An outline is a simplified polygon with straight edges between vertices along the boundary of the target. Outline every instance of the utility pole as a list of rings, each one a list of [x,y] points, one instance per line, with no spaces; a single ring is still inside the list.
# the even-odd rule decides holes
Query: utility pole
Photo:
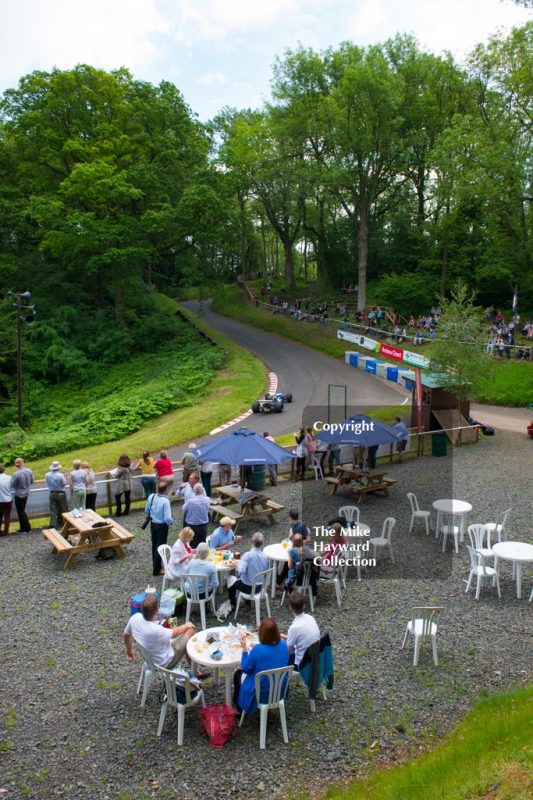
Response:
[[[22,429],[22,329],[21,325],[22,321],[22,309],[29,309],[30,313],[25,317],[25,321],[28,326],[34,325],[36,311],[35,306],[26,306],[21,304],[21,300],[31,300],[31,292],[18,293],[8,292],[8,296],[12,296],[16,297],[16,303],[13,304],[17,311],[17,385],[18,407],[18,424]]]

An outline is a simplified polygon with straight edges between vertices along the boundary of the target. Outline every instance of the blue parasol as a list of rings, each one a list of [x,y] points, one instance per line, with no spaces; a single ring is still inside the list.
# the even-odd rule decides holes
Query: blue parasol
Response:
[[[313,432],[314,437],[330,444],[362,446],[369,447],[392,442],[397,442],[405,438],[401,431],[391,426],[373,419],[363,414],[357,414],[341,422],[333,423],[321,423],[322,429]]]

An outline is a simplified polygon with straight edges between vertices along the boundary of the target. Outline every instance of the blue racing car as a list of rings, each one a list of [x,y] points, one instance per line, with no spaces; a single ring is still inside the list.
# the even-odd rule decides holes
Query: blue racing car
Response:
[[[280,392],[273,394],[267,393],[264,400],[257,400],[252,405],[252,409],[253,413],[267,412],[268,413],[272,411],[279,413],[283,412],[284,402],[291,403],[292,401],[292,394]]]

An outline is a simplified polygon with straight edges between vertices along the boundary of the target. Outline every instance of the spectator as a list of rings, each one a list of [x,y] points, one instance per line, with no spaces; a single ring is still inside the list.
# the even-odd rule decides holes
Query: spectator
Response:
[[[213,462],[209,461],[200,461],[199,464],[200,478],[206,494],[209,498],[211,495],[211,485],[213,466]]]
[[[73,469],[70,473],[70,486],[72,507],[85,509],[86,496],[86,492],[88,481],[87,473],[82,467],[82,461],[76,458],[73,463]]]
[[[64,474],[59,471],[62,469],[60,462],[56,460],[50,465],[49,472],[45,475],[45,480],[49,493],[50,517],[49,528],[61,528],[63,524],[62,514],[68,512],[68,506],[66,490],[68,483]],[[77,506],[73,502],[73,507]]]
[[[152,494],[147,500],[145,510],[146,514],[150,516],[152,549],[153,575],[165,575],[158,549],[159,546],[167,543],[169,526],[173,526],[174,522],[171,512],[170,500],[166,494],[167,484],[162,480],[158,485],[157,490],[157,494]]]
[[[266,617],[261,622],[258,633],[259,641],[249,652],[249,643],[246,635],[242,633],[240,640],[242,649],[241,666],[234,674],[234,692],[233,701],[239,712],[254,713],[258,708],[255,687],[255,676],[261,672],[281,668],[287,666],[289,662],[289,651],[286,643],[280,634],[276,623],[272,618]],[[267,677],[262,677],[260,687],[260,703],[268,703],[269,683]]]
[[[216,550],[222,550],[231,548],[234,543],[242,541],[242,537],[236,537],[232,529],[232,528],[235,523],[230,517],[222,517],[219,527],[212,533],[210,540],[210,548]]]
[[[304,544],[303,535],[297,532],[292,538],[292,547],[289,552],[288,563],[288,572],[287,579],[291,579],[298,564],[302,563],[313,558],[312,552],[309,546]]]
[[[245,553],[240,560],[236,572],[238,579],[228,588],[229,600],[234,611],[236,600],[236,594],[238,590],[250,594],[254,577],[259,574],[269,569],[269,560],[262,552],[264,541],[263,533],[258,532],[252,536],[251,543],[251,549]],[[260,579],[256,586],[256,593],[261,590],[262,579]]]
[[[410,330],[414,330],[415,324],[415,319],[413,315],[411,315],[408,325],[409,325]]]
[[[26,505],[30,490],[30,486],[34,483],[34,477],[32,471],[24,465],[24,460],[18,457],[15,461],[16,472],[11,479],[11,488],[14,492],[14,501],[19,523],[19,529],[16,533],[27,533],[31,531],[31,525],[26,512]]]
[[[336,466],[340,466],[341,462],[341,445],[333,443],[329,445],[329,453],[328,466],[330,475],[334,475],[335,473],[333,466],[334,462]]]
[[[194,495],[194,487],[199,484],[200,480],[198,472],[192,472],[189,476],[187,482],[180,484],[180,488],[175,493],[176,498],[183,497],[185,502],[192,498]]]
[[[231,471],[232,469],[230,465],[220,463],[219,466],[219,482],[221,486],[231,485]]]
[[[167,485],[167,492],[170,497],[175,477],[171,461],[168,457],[168,454],[166,450],[161,450],[159,459],[155,462],[154,467],[156,473],[159,481],[159,484],[163,482]]]
[[[289,663],[295,665],[295,669],[297,670],[308,647],[320,639],[320,631],[315,619],[304,611],[305,607],[305,602],[301,593],[293,591],[289,599],[289,607],[294,615],[294,619],[288,631],[287,635],[282,637],[286,640],[289,651]]]
[[[86,471],[87,477],[86,497],[85,508],[95,511],[96,507],[97,494],[96,477],[94,472],[88,462],[81,462],[81,468]]]
[[[307,453],[307,437],[305,428],[301,427],[298,432],[294,434],[297,447],[296,452],[297,458],[296,469],[296,473],[292,481],[305,480],[306,463]]]
[[[207,528],[209,520],[210,500],[206,495],[203,487],[198,483],[193,490],[193,497],[185,501],[183,508],[184,512],[184,523],[194,531],[195,537],[191,546],[196,549],[199,543],[205,543],[207,535]]]
[[[139,468],[141,471],[141,482],[146,499],[153,493],[156,491],[157,478],[155,473],[154,460],[150,455],[149,451],[145,450],[143,453],[142,458],[138,459],[135,469]]]
[[[316,439],[317,445],[317,449],[316,454],[317,460],[319,463],[323,472],[324,472],[324,462],[328,453],[328,444],[324,441],[320,439]]]
[[[170,559],[168,565],[167,576],[174,580],[186,574],[186,567],[190,560],[195,558],[195,553],[192,549],[189,544],[194,537],[194,532],[190,527],[185,527],[180,532],[176,541],[173,546]]]
[[[299,512],[292,508],[289,512],[290,531],[288,539],[292,540],[295,534],[301,534],[304,540],[304,543],[310,546],[312,545],[310,530],[299,518]]]
[[[322,557],[320,568],[323,577],[329,578],[335,569],[332,563],[335,559],[346,547],[347,540],[343,532],[343,524],[335,522],[331,526],[330,537],[327,543],[328,547],[328,552]]]
[[[398,460],[400,464],[403,463],[403,457],[407,442],[408,436],[406,425],[402,422],[401,418],[397,416],[395,419],[395,427],[401,435],[401,439],[396,444],[396,450],[398,454]]]
[[[118,466],[114,472],[117,482],[115,489],[116,511],[115,516],[127,516],[130,512],[130,506],[132,483],[132,477],[131,462],[127,454],[122,454],[118,462]],[[124,494],[125,504],[123,512],[121,502],[122,494]]]
[[[195,443],[189,443],[189,450],[183,455],[182,460],[183,470],[182,475],[183,481],[187,481],[191,472],[198,471],[199,466],[199,462],[191,451],[197,448]]]
[[[268,467],[269,471],[269,477],[271,486],[278,486],[277,479],[277,475],[275,465],[269,463]],[[269,435],[268,430],[263,433],[264,438],[274,443],[274,438]]]
[[[196,558],[188,563],[186,567],[186,574],[201,575],[206,577],[198,583],[199,598],[204,599],[211,594],[214,589],[218,588],[219,582],[216,568],[214,564],[208,560],[209,548],[205,542],[200,542],[196,550]],[[190,597],[190,582],[186,579],[185,586],[186,597]]]
[[[176,667],[185,656],[190,666],[191,662],[187,652],[187,642],[194,634],[196,629],[193,623],[188,622],[172,629],[163,627],[156,622],[159,605],[158,599],[153,595],[148,595],[142,602],[142,613],[131,616],[124,631],[123,636],[126,647],[126,654],[128,661],[134,662],[133,637],[145,649],[149,652],[155,665],[168,669]],[[198,670],[195,676],[201,679],[208,677],[210,672]]]
[[[312,427],[307,427],[306,430],[307,446],[307,450],[309,457],[309,465],[311,466],[313,462],[314,457],[317,450],[317,442],[314,437]]]
[[[11,492],[11,477],[7,474],[3,465],[0,465],[0,536],[9,536],[10,519],[13,502]],[[2,521],[4,524],[4,529],[2,532]]]

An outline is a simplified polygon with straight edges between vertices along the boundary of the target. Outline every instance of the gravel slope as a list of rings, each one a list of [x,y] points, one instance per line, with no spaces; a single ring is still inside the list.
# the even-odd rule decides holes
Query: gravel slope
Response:
[[[479,602],[463,592],[469,568],[464,545],[458,556],[442,555],[434,537],[426,537],[422,525],[408,535],[410,514],[405,492],[415,490],[422,508],[451,491],[474,506],[470,522],[485,522],[512,504],[509,537],[530,541],[531,508],[528,480],[532,444],[523,436],[504,432],[444,459],[428,457],[390,466],[389,475],[398,479],[389,499],[371,495],[361,507],[361,518],[377,534],[386,515],[398,519],[393,535],[396,564],[391,566],[384,555],[359,584],[351,573],[341,608],[337,607],[331,587],[321,587],[315,616],[322,630],[328,626],[335,646],[336,683],[327,701],[317,700],[317,714],[311,715],[304,690],[295,684],[288,705],[289,746],[284,746],[276,714],[270,714],[266,751],[259,751],[259,717],[251,717],[222,750],[210,750],[206,736],[199,733],[197,711],[187,711],[184,747],[177,748],[175,715],[169,713],[161,739],[155,737],[159,715],[158,692],[153,682],[144,711],[135,692],[140,666],[127,664],[121,634],[128,615],[127,598],[151,581],[149,536],[136,536],[125,559],[100,562],[82,555],[72,571],[63,571],[64,560],[52,554],[39,532],[0,540],[4,570],[0,590],[2,649],[0,656],[1,713],[0,723],[1,797],[67,797],[101,800],[160,798],[260,798],[264,796],[316,796],[332,781],[343,781],[364,773],[374,763],[395,762],[432,745],[458,721],[481,694],[531,679],[531,576],[524,577],[523,599],[517,602],[509,564],[502,567],[502,600],[491,588],[484,591]],[[426,644],[417,669],[412,666],[412,649],[399,650],[410,606],[441,603],[447,609],[438,636],[439,666],[434,667]],[[337,514],[338,507],[350,501],[347,491],[332,499],[325,486],[309,481],[304,484],[282,484],[269,492],[288,507],[304,503],[306,524],[321,524]],[[278,540],[287,529],[287,515],[280,515],[280,526],[248,525],[245,539],[256,529],[264,530],[268,542]],[[291,622],[291,614],[275,600],[272,611],[283,631]],[[205,686],[207,703],[223,701],[223,689],[208,681]],[[129,517],[128,527],[137,532],[143,517],[139,514]],[[241,620],[253,623],[253,612],[245,608]],[[320,759],[320,772],[312,767]]]

